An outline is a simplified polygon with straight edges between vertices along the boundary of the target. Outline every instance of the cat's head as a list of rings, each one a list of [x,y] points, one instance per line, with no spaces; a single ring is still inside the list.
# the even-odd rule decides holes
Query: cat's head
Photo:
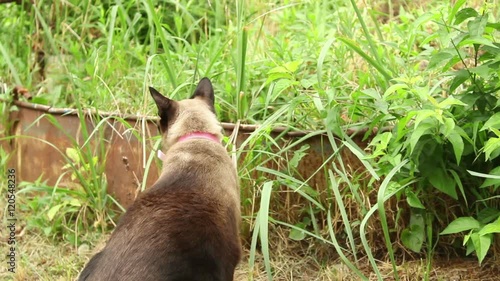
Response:
[[[219,122],[216,117],[214,106],[214,91],[211,81],[207,78],[202,78],[199,83],[191,98],[177,101],[167,98],[155,89],[150,87],[150,92],[158,108],[158,114],[160,118],[159,123],[160,130],[162,134],[163,144],[169,147],[177,142],[184,136],[195,133],[203,133],[210,134],[220,141],[222,137],[222,129]]]

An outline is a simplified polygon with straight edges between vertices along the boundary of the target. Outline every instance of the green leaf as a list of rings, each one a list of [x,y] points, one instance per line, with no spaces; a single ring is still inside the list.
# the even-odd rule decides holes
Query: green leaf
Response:
[[[277,97],[286,90],[294,85],[294,81],[283,77],[280,77],[278,81],[275,81],[272,87],[272,94],[267,97],[274,101],[276,97]]]
[[[291,77],[290,74],[295,72],[302,63],[302,60],[296,60],[298,61],[294,61],[286,63],[282,66],[279,66],[275,67],[268,71],[267,75],[276,74],[287,74],[286,77]]]
[[[500,44],[495,42],[494,45],[497,47],[495,48],[488,46],[484,46],[481,48],[485,53],[482,57],[486,55],[487,56],[489,55],[494,56],[498,56],[500,53]],[[496,62],[498,61],[494,60],[491,64],[488,63],[487,65],[492,68],[497,65]]]
[[[471,175],[484,178],[499,179],[500,179],[500,176],[488,174],[481,173],[469,170],[467,170]]]
[[[453,21],[453,19],[456,19],[456,14],[458,13],[458,9],[467,1],[465,0],[457,0],[453,6],[448,16],[447,23],[449,25],[451,25]]]
[[[407,198],[407,203],[408,203],[410,207],[422,209],[425,209],[424,205],[422,204],[420,200],[410,189],[406,189],[405,193]]]
[[[289,238],[296,241],[300,241],[304,239],[306,236],[306,235],[305,231],[294,228],[292,228],[289,234]],[[302,228],[301,224],[295,226]]]
[[[305,88],[303,89],[308,89],[312,87],[317,84],[318,84],[317,78],[313,77],[314,78],[306,79],[302,79],[300,82],[301,87]]]
[[[45,235],[45,236],[49,236],[52,231],[52,226],[47,226],[49,227],[45,227],[44,226],[43,231]]]
[[[437,189],[442,192],[450,196],[455,199],[458,199],[455,186],[455,182],[447,173],[443,168],[440,168],[436,167],[435,172],[428,175],[429,182]]]
[[[469,45],[484,45],[492,47],[496,47],[491,40],[481,37],[468,37],[470,38],[466,38],[460,42],[457,46],[458,48],[463,47]]]
[[[437,114],[435,110],[424,110],[426,109],[417,111],[417,117],[416,115],[414,126],[417,128],[421,122],[428,118],[432,116],[435,117]]]
[[[294,61],[285,63],[284,67],[290,72],[293,73],[297,71],[299,66],[302,64],[303,60],[298,60]]]
[[[462,138],[459,133],[455,130],[453,130],[447,137],[448,141],[452,144],[453,149],[457,163],[458,164],[460,164],[461,157],[463,153],[464,149],[464,143]]]
[[[444,64],[453,58],[457,55],[455,51],[452,49],[443,49],[443,50],[439,52],[431,57],[427,68],[429,69],[433,69],[440,65]]]
[[[475,249],[479,262],[480,263],[483,261],[490,247],[492,239],[492,235],[490,234],[482,236],[477,233],[472,233],[471,235],[471,239]]]
[[[392,133],[390,132],[383,132],[385,133],[377,134],[370,143],[369,146],[379,146],[383,149],[385,149],[387,146],[389,142],[392,137]]]
[[[66,151],[66,155],[75,163],[79,163],[80,158],[77,150],[73,148],[67,148]]]
[[[496,129],[500,129],[500,112],[499,112],[495,114],[488,119],[480,130],[481,131],[488,129],[494,128]]]
[[[490,138],[485,144],[483,148],[485,155],[486,160],[491,160],[497,157],[498,155],[498,149],[500,149],[500,138]]]
[[[475,250],[474,245],[472,242],[473,241],[470,241],[467,243],[464,242],[465,245],[466,243],[466,256],[470,255]],[[471,237],[468,235],[464,236],[467,237]],[[465,239],[464,240],[465,242]]]
[[[432,134],[432,129],[436,126],[431,122],[427,122],[420,124],[412,133],[410,137],[410,153],[413,153],[414,149],[420,138],[424,135],[428,134]]]
[[[492,70],[490,66],[486,65],[480,65],[480,66],[469,68],[469,70],[471,73],[479,75],[481,78],[488,79],[494,73],[496,73],[496,70]]]
[[[479,17],[477,17],[473,20],[468,22],[467,24],[469,31],[470,36],[487,40],[488,42],[492,42],[491,41],[481,37],[484,34],[485,28],[488,22],[488,17],[487,15],[483,15]],[[479,43],[480,44],[488,45],[489,44]]]
[[[412,213],[410,220],[410,227],[403,230],[401,237],[402,242],[404,246],[413,251],[418,253],[421,249],[425,238],[425,225],[423,217],[420,213]]]
[[[489,173],[488,175],[484,174],[486,179],[480,187],[481,188],[489,187],[491,186],[498,187],[500,184],[500,166],[493,168]]]
[[[467,19],[472,17],[476,17],[480,15],[478,13],[475,9],[471,8],[465,8],[461,10],[455,15],[455,20],[454,25],[457,25],[461,23]]]
[[[446,117],[442,119],[444,120],[441,132],[445,137],[449,137],[447,136],[454,130],[455,126],[455,121],[451,118]]]
[[[275,73],[271,73],[267,74],[269,75],[266,81],[266,83],[269,83],[280,79],[284,79],[291,80],[293,79],[292,75],[286,72],[277,72]]]
[[[457,172],[451,169],[450,168],[449,172],[452,176],[460,191],[464,200],[465,204],[468,205],[467,201],[467,197],[465,193],[463,185],[460,177]]]
[[[406,84],[395,84],[393,85],[392,85],[387,89],[383,95],[384,98],[386,98],[392,94],[393,93],[399,90],[404,89],[409,89],[408,85]]]
[[[289,166],[290,167],[297,168],[301,159],[306,155],[307,155],[307,152],[304,152],[310,148],[311,147],[307,144],[305,144],[299,149],[295,151],[294,152],[292,159],[288,162]]]
[[[70,205],[72,206],[79,207],[81,206],[81,202],[77,199],[76,198],[72,198],[69,202]]]
[[[273,68],[270,70],[269,70],[267,74],[280,73],[288,73],[288,71],[285,67],[281,66],[276,66],[278,67]]]
[[[490,223],[486,225],[479,231],[479,235],[481,235],[481,236],[493,233],[500,233],[500,217],[494,222]]]
[[[459,105],[464,106],[468,105],[459,100],[451,96],[440,102],[438,107],[442,109],[447,109],[451,107],[453,105]]]
[[[486,224],[491,222],[494,220],[499,218],[500,216],[500,210],[493,208],[492,208],[487,207],[480,210],[477,216],[477,218],[481,223]]]
[[[496,31],[500,31],[500,22],[493,22],[495,23],[489,22],[486,26],[490,28],[492,28],[496,30]]]
[[[31,103],[45,105],[49,105],[49,100],[45,98],[36,96],[31,99]]]
[[[415,111],[411,111],[405,116],[399,119],[397,125],[396,124],[397,132],[395,142],[397,142],[407,135],[408,130],[409,131],[408,127],[408,123],[412,120],[413,120],[413,116],[417,113]]]
[[[404,229],[402,232],[401,236],[401,240],[404,246],[409,249],[417,253],[419,253],[423,244],[424,232],[423,228],[417,225],[414,225],[409,228]]]
[[[444,235],[458,233],[464,231],[475,229],[479,229],[480,228],[480,224],[477,220],[472,217],[459,217],[450,223],[440,234],[440,235]]]
[[[373,154],[367,158],[375,158],[386,154],[386,150],[390,141],[392,137],[392,133],[390,132],[384,132],[384,133],[376,135],[371,142],[370,141],[369,147],[373,147],[374,146],[375,148],[372,153]]]
[[[490,128],[491,132],[492,132],[498,137],[500,137],[500,130],[495,128]]]
[[[453,76],[455,76],[451,83],[450,82],[450,87],[449,92],[452,93],[456,90],[457,87],[461,85],[470,78],[470,74],[467,70],[463,69],[453,72]],[[479,98],[479,95],[473,95],[476,99]],[[473,104],[468,104],[471,105]]]
[[[57,205],[56,205],[50,208],[47,214],[49,221],[52,221],[55,215],[60,209],[64,204],[59,204]]]

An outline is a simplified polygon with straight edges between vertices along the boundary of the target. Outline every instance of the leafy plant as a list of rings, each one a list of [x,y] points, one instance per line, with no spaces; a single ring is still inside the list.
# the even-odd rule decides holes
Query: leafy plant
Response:
[[[67,133],[52,115],[43,115],[38,118],[46,118],[56,127],[60,129],[73,144],[73,148],[67,148],[64,153],[57,147],[45,141],[38,139],[46,144],[62,155],[66,162],[61,174],[54,186],[47,185],[41,178],[36,183],[23,183],[18,193],[31,195],[22,197],[26,202],[26,211],[37,215],[27,219],[29,226],[42,229],[44,234],[53,238],[64,239],[76,245],[80,245],[79,236],[82,232],[97,229],[102,232],[108,230],[109,225],[113,223],[117,207],[124,211],[123,207],[107,192],[107,184],[104,170],[105,166],[106,152],[104,145],[104,126],[107,126],[106,118],[100,120],[90,132],[85,115],[80,111],[80,122],[82,139],[77,139]],[[27,137],[21,135],[8,138],[20,138]]]
[[[31,229],[40,229],[45,236],[55,239],[63,239],[75,245],[79,245],[78,236],[85,229],[80,227],[79,218],[82,214],[82,204],[78,195],[67,189],[49,186],[39,180],[32,183],[24,182],[19,185],[20,191],[17,193],[21,196],[28,194],[38,194],[21,207],[21,210],[28,212],[32,214],[27,220],[27,227]]]
[[[460,217],[451,222],[439,235],[445,235],[458,233],[468,231],[468,234],[464,236],[463,244],[467,249],[467,255],[473,252],[475,252],[480,263],[483,261],[493,241],[493,233],[500,233],[500,211],[495,209],[485,209],[477,216],[481,218],[481,222],[473,217]],[[484,216],[486,212],[488,216]]]
[[[433,227],[424,219],[430,214],[440,220],[444,220],[432,200],[428,200],[436,191],[450,196],[444,201],[460,205],[460,212],[466,216],[452,222],[440,234],[450,234],[470,229],[470,233],[464,238],[468,254],[475,249],[479,262],[483,261],[493,237],[490,232],[481,231],[489,222],[487,230],[492,228],[491,221],[497,218],[493,216],[489,221],[482,221],[469,216],[479,216],[483,210],[499,208],[489,203],[494,197],[496,180],[490,179],[483,183],[476,178],[471,178],[467,171],[472,170],[487,174],[496,175],[500,151],[498,143],[498,87],[499,81],[497,67],[500,63],[500,45],[494,42],[495,34],[499,29],[497,23],[489,23],[487,13],[480,14],[471,8],[461,8],[466,1],[458,1],[450,9],[447,20],[441,20],[439,30],[423,39],[421,45],[433,51],[424,51],[419,56],[428,58],[427,71],[436,71],[441,74],[434,80],[427,81],[419,75],[410,78],[405,76],[393,79],[394,83],[381,95],[377,97],[384,105],[385,111],[375,120],[392,120],[395,125],[393,130],[380,134],[371,141],[372,158],[376,159],[383,171],[395,165],[394,159],[412,159],[403,175],[414,175],[420,179],[417,185],[406,189],[407,204],[412,208],[409,226],[401,234],[402,243],[408,248],[419,253],[426,237],[424,229]],[[434,42],[435,47],[429,47],[430,42]]]

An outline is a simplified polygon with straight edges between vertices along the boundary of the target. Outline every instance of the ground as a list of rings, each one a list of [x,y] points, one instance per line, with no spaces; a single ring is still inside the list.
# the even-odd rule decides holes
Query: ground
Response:
[[[27,230],[18,234],[17,241],[18,245],[17,256],[18,267],[14,275],[7,271],[3,263],[0,272],[0,280],[74,280],[84,265],[94,253],[104,246],[105,242],[109,235],[100,236],[91,234],[82,235],[82,239],[93,241],[92,245],[84,244],[78,248],[66,242],[55,242],[34,231]],[[274,260],[271,261],[274,272],[274,280],[316,280],[320,281],[333,280],[360,280],[344,265],[335,259],[320,263],[311,256],[301,257],[292,253],[285,253],[281,250],[273,253]],[[488,260],[479,266],[476,258],[454,258],[450,259],[440,258],[434,260],[429,280],[444,281],[476,281],[498,280],[500,275],[500,261]],[[253,280],[268,280],[264,269],[262,257],[257,257],[253,271],[249,271],[248,260],[248,251],[245,251],[245,255],[235,275],[235,280],[252,280],[249,275],[253,274]],[[426,265],[423,260],[403,261],[398,269],[402,280],[423,280]],[[391,263],[380,261],[380,267],[385,280],[394,280],[391,276],[392,268]],[[7,244],[2,233],[1,253],[7,252]],[[360,264],[366,263],[366,272],[368,272],[368,262],[362,258]],[[370,280],[377,280],[374,273],[370,274]]]

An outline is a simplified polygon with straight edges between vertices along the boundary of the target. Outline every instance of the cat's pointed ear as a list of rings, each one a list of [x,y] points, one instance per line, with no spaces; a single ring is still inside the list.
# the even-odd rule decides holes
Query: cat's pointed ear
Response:
[[[157,106],[158,110],[158,114],[160,118],[160,127],[162,131],[167,131],[167,126],[170,120],[176,115],[177,111],[177,102],[168,98],[164,96],[158,91],[154,87],[149,87],[150,92]]]
[[[214,106],[215,99],[214,96],[214,90],[211,81],[207,78],[205,77],[200,80],[196,89],[191,98],[196,98],[204,100],[215,113]]]

